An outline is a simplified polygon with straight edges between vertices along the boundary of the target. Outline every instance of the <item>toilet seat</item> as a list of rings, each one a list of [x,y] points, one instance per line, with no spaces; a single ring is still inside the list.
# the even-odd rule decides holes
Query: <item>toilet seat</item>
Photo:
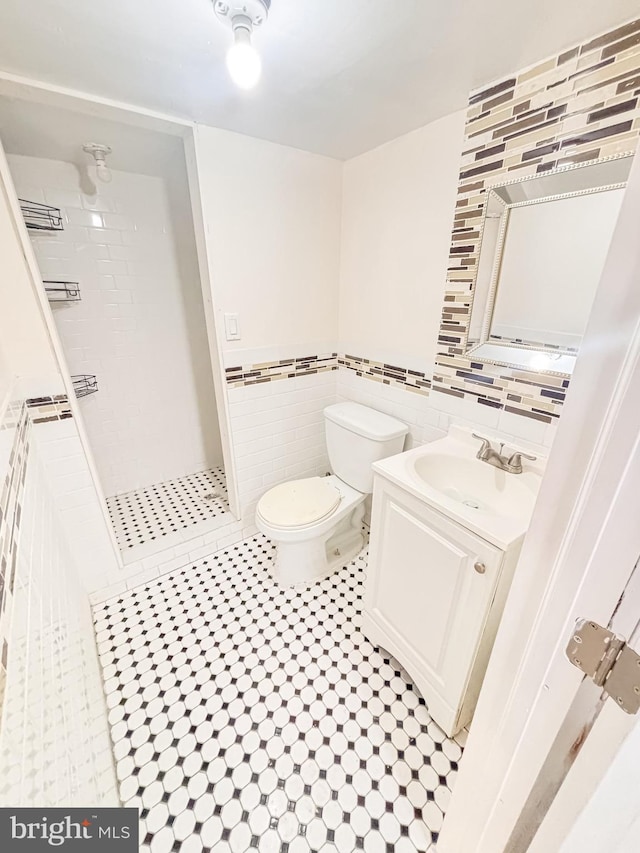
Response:
[[[258,504],[257,511],[264,521],[272,527],[282,529],[293,529],[307,527],[321,521],[334,513],[341,500],[341,495],[336,487],[326,482],[325,478],[313,477],[283,483],[272,488],[263,495]]]
[[[259,500],[255,520],[258,530],[277,545],[273,573],[278,582],[285,585],[316,581],[330,573],[339,565],[347,564],[363,546],[362,525],[365,495],[342,481],[335,474],[324,478],[317,477],[289,482],[273,488]]]

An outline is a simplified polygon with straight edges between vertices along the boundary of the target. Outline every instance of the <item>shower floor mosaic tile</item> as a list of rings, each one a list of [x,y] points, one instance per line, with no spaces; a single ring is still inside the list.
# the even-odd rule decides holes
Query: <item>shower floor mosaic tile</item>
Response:
[[[107,504],[119,547],[123,550],[146,543],[198,523],[218,517],[229,511],[225,471],[221,468],[215,468],[175,479],[134,491],[106,498]]]
[[[122,801],[140,810],[141,850],[145,853],[291,853],[330,852],[401,853],[434,850],[462,751],[431,719],[423,700],[400,664],[369,642],[360,630],[361,599],[366,568],[366,552],[322,583],[282,589],[271,579],[272,546],[260,535],[97,606],[94,615]]]

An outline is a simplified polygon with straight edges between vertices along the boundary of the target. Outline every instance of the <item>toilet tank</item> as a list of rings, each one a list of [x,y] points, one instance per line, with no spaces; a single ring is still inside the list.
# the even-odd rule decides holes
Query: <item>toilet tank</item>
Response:
[[[352,402],[346,402],[329,406],[324,409],[327,447],[332,470],[342,481],[359,491],[367,494],[373,491],[373,478],[372,463],[402,451],[408,427],[399,420],[363,405]]]

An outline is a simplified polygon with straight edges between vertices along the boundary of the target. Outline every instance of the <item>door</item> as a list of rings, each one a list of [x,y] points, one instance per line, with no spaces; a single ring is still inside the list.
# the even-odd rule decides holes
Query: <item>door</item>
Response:
[[[628,850],[640,850],[640,738],[640,714],[630,715],[623,712],[611,698],[592,688],[594,723],[540,826],[529,849],[529,853],[548,853],[551,849],[565,853],[613,853],[634,839],[636,844]],[[630,648],[640,652],[640,560],[614,614],[610,629],[627,639]],[[576,697],[586,696],[586,689],[591,686],[586,679]],[[552,752],[548,760],[559,760]]]
[[[637,758],[640,753],[640,716],[633,717],[623,742],[618,744],[614,737],[619,733],[619,719],[614,720],[612,712],[620,711],[611,705],[612,714],[601,714],[590,739],[613,739],[617,747],[610,763],[600,779],[592,795],[570,829],[569,833],[558,848],[559,853],[636,853],[640,848],[640,763]]]
[[[593,722],[593,703],[575,703],[583,682],[582,674],[565,659],[564,648],[577,618],[587,617],[605,626],[610,623],[640,552],[640,528],[637,517],[640,453],[638,446],[640,397],[640,165],[636,157],[607,260],[529,532],[527,536],[483,686],[459,776],[439,840],[438,853],[517,853],[528,848],[585,738],[581,733],[564,753],[555,742],[569,721],[574,732],[587,733]],[[551,751],[561,758],[547,775]]]

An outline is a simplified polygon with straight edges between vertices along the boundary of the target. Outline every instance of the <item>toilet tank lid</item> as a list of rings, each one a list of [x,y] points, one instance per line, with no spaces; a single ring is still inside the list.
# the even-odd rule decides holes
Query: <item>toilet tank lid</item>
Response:
[[[378,441],[383,441],[404,436],[408,431],[408,427],[401,421],[363,405],[353,402],[345,402],[328,406],[324,410],[324,414],[327,419],[361,436]]]

